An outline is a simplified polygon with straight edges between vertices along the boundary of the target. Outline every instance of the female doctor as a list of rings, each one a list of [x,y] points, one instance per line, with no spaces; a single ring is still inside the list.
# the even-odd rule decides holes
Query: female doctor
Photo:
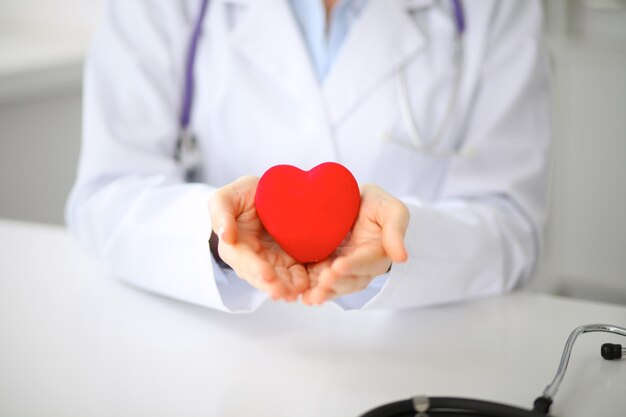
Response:
[[[112,274],[137,287],[224,311],[251,311],[269,297],[315,304],[332,300],[344,309],[405,308],[501,293],[517,287],[530,277],[538,260],[546,211],[547,165],[549,141],[549,95],[547,67],[541,45],[541,6],[538,1],[475,0],[467,2],[392,0],[212,0],[205,15],[200,14],[201,0],[108,0],[105,20],[93,43],[86,63],[83,142],[78,177],[67,206],[67,223],[80,240],[101,258]],[[257,177],[274,164],[290,164],[307,170],[326,160],[345,164],[361,185],[361,210],[351,233],[332,257],[312,266],[297,264],[268,237],[257,218],[253,203]],[[189,129],[196,138],[202,164],[193,183],[185,180],[184,168],[175,157],[185,90],[189,42],[198,19],[202,23],[193,68],[193,100]],[[212,249],[206,243],[213,230]]]

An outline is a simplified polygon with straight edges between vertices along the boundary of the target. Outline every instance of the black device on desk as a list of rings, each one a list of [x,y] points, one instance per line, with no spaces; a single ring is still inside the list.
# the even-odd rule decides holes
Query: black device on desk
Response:
[[[571,333],[566,342],[558,369],[554,379],[545,389],[542,395],[535,400],[532,411],[517,407],[486,401],[472,399],[448,397],[434,397],[418,396],[408,399],[387,404],[376,408],[362,415],[361,417],[459,417],[463,416],[482,417],[544,417],[549,416],[550,407],[566,371],[573,345],[578,335],[591,332],[604,332],[626,336],[626,329],[615,325],[599,324],[591,324],[577,327]],[[626,353],[626,348],[618,344],[605,343],[601,347],[601,356],[607,360],[621,359]]]

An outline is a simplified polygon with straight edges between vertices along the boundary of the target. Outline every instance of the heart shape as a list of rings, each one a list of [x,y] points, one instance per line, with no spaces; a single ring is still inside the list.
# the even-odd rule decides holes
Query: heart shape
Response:
[[[305,263],[321,261],[330,255],[339,245],[351,229],[358,213],[360,204],[360,192],[356,180],[348,169],[338,163],[328,162],[319,165],[307,172],[290,165],[278,165],[271,168],[264,173],[258,184],[255,197],[255,202],[257,213],[265,229],[284,250],[298,262]]]

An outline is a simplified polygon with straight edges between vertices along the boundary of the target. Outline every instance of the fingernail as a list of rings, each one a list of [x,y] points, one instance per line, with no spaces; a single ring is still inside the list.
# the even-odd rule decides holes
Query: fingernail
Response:
[[[220,225],[218,229],[217,234],[221,239],[224,233],[225,229],[224,225]]]

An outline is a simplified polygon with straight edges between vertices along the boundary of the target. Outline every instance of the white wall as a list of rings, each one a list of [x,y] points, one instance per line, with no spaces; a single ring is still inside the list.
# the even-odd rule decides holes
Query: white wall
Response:
[[[5,0],[0,2],[0,107],[0,217],[12,218],[43,222],[62,223],[64,203],[72,183],[79,149],[81,110],[81,84],[83,57],[91,35],[100,16],[101,0]]]
[[[72,31],[77,29],[90,30],[98,21],[103,0],[1,0],[0,5],[0,20],[5,28],[7,25],[24,27],[25,22],[29,27],[41,27],[45,30],[67,30]]]
[[[80,88],[78,84],[66,91],[25,98],[0,105],[0,217],[21,219],[41,222],[62,223],[64,202],[73,181],[78,154],[80,135]]]
[[[552,1],[548,2],[549,38],[553,54],[555,90],[555,139],[551,220],[548,231],[545,258],[534,286],[540,290],[578,297],[626,303],[626,55],[626,3],[606,1]]]

